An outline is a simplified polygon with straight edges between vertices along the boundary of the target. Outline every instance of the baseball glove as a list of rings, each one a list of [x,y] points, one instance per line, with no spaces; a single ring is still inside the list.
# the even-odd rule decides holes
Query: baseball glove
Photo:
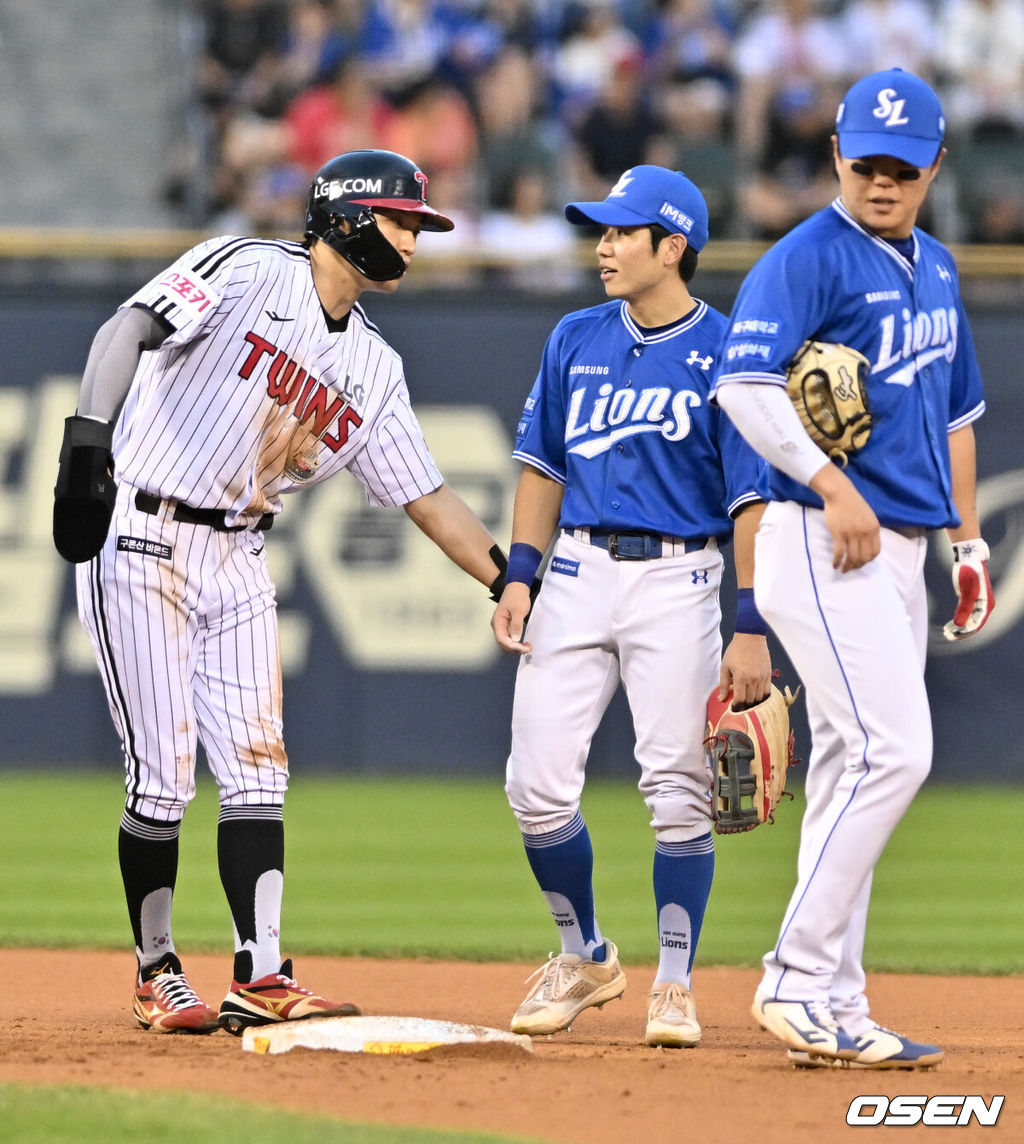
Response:
[[[721,834],[738,833],[753,829],[765,821],[773,822],[775,810],[784,793],[788,768],[798,762],[793,756],[794,734],[790,728],[788,709],[798,697],[787,687],[784,693],[772,684],[768,696],[756,704],[738,710],[732,706],[731,693],[725,702],[719,700],[717,686],[708,699],[708,721],[705,740],[709,766],[713,776],[713,815],[715,831]]]
[[[809,436],[827,455],[845,467],[849,457],[864,447],[871,433],[872,418],[868,404],[866,382],[869,363],[861,353],[845,345],[808,340],[803,343],[787,370],[787,391]]]

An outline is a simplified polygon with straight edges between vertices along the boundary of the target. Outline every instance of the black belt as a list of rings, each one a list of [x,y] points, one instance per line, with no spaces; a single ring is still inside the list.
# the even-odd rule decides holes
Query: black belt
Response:
[[[265,513],[255,525],[226,526],[226,514],[224,510],[195,508],[179,501],[174,505],[172,519],[179,522],[206,526],[221,532],[231,532],[251,530],[258,531],[268,531],[273,525],[274,513]],[[141,511],[150,515],[157,515],[160,511],[163,502],[161,498],[137,489],[134,500],[136,507]]]
[[[689,553],[701,550],[707,547],[710,538],[704,537],[688,539],[641,532],[615,532],[599,529],[589,529],[589,543],[607,549],[612,558],[618,560],[644,560],[661,558],[665,547],[682,545],[684,553]],[[566,534],[573,535],[576,529],[565,529]]]

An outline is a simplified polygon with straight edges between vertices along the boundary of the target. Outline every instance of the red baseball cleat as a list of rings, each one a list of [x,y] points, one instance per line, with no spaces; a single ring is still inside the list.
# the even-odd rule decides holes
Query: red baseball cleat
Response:
[[[145,1029],[160,1033],[181,1033],[204,1034],[217,1030],[219,1024],[217,1011],[206,1005],[191,986],[176,955],[169,953],[159,962],[143,970],[144,981],[137,981],[133,997],[133,1012],[140,1025]]]
[[[328,1000],[299,985],[291,976],[293,963],[288,959],[282,965],[279,973],[271,974],[246,984],[232,980],[230,989],[220,1006],[219,1025],[234,1035],[241,1035],[245,1027],[266,1025],[280,1022],[316,1018],[358,1016],[360,1009],[352,1003],[339,1003]]]

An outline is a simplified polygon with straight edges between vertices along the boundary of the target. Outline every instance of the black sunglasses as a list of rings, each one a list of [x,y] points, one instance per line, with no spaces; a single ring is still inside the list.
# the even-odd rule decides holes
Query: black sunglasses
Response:
[[[870,178],[874,176],[876,170],[872,165],[859,160],[850,160],[851,171],[861,176]],[[898,170],[895,176],[899,181],[914,181],[920,179],[921,171],[917,168],[909,167]]]

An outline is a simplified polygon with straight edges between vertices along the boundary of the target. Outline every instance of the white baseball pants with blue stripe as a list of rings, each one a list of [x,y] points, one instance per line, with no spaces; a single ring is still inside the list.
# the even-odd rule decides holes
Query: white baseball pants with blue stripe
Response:
[[[776,947],[765,955],[761,994],[787,1000],[827,1000],[849,1032],[866,1023],[868,1010],[862,957],[873,870],[890,837],[931,768],[932,730],[924,677],[927,636],[927,608],[923,572],[928,536],[883,529],[881,555],[860,569],[843,573],[832,568],[833,541],[821,511],[786,502],[768,505],[756,541],[755,600],[779,638],[804,684],[812,742],[806,777],[806,809],[802,823],[797,882],[783,920]]]

